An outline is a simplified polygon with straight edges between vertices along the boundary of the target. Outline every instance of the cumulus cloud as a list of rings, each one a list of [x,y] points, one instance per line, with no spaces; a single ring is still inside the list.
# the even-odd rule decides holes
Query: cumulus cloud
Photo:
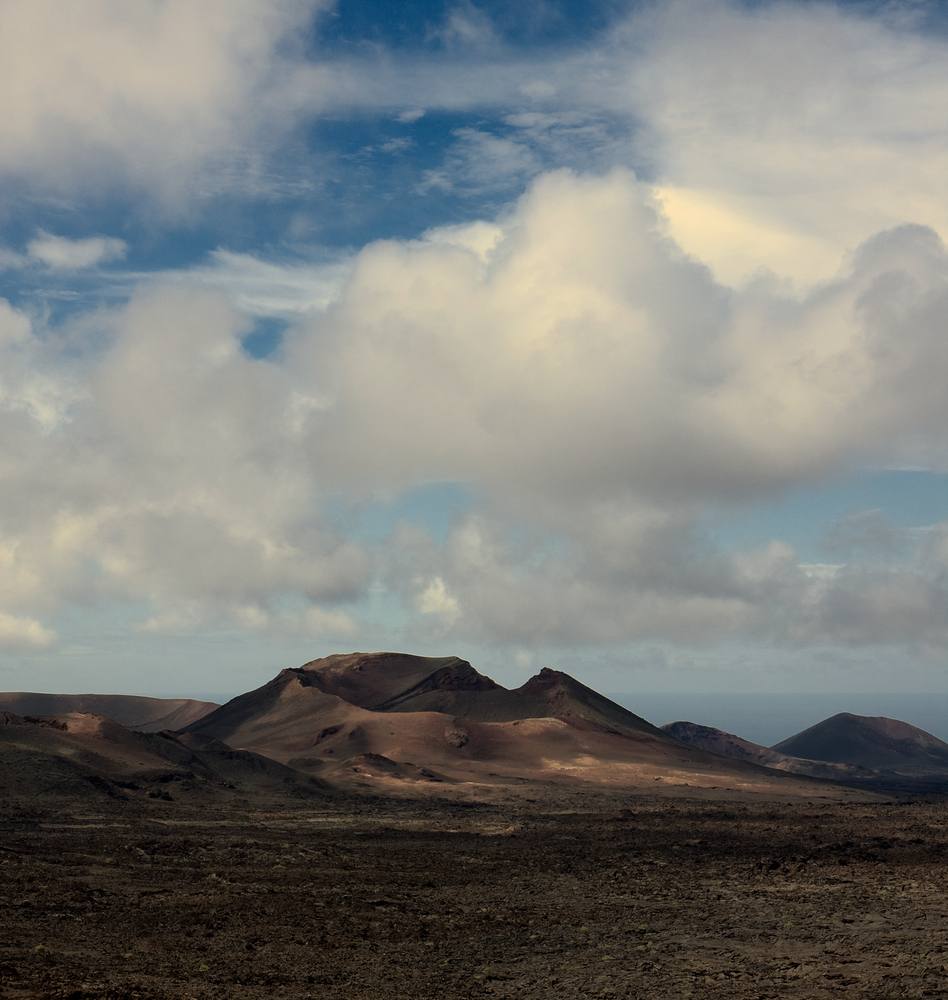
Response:
[[[561,510],[561,530],[550,545],[551,519],[541,522],[548,531],[540,531],[535,517],[523,538],[510,539],[510,522],[481,514],[472,514],[450,532],[443,548],[404,526],[398,534],[394,584],[433,619],[418,621],[416,634],[426,637],[449,635],[467,640],[491,641],[530,647],[610,643],[631,639],[661,638],[687,642],[762,633],[766,617],[754,595],[762,589],[752,573],[739,574],[723,555],[701,546],[686,515],[614,503],[607,507]],[[566,521],[574,519],[578,529],[570,531]]]
[[[812,482],[843,463],[893,457],[907,438],[941,440],[948,416],[940,381],[948,370],[944,333],[948,262],[938,236],[924,227],[903,227],[872,237],[838,277],[801,298],[766,280],[739,292],[723,287],[668,239],[648,188],[626,172],[587,178],[562,172],[543,177],[479,247],[452,230],[442,239],[375,244],[358,255],[339,301],[288,349],[294,366],[321,387],[333,402],[311,416],[306,446],[313,461],[341,488],[395,488],[420,480],[459,480],[485,484],[510,507],[492,520],[481,513],[453,530],[443,548],[422,537],[402,534],[393,586],[426,615],[424,633],[502,639],[511,643],[616,641],[646,637],[691,641],[749,636],[784,641],[880,641],[891,613],[873,617],[886,589],[911,579],[917,599],[887,634],[906,640],[913,622],[933,639],[944,634],[940,619],[945,582],[920,568],[814,573],[779,542],[757,553],[724,555],[700,537],[695,513],[706,500],[750,502],[798,482]],[[541,533],[533,544],[511,542],[510,530]]]
[[[126,306],[76,321],[98,346],[76,355],[70,336],[36,335],[27,316],[6,305],[0,315],[5,362],[0,412],[5,474],[0,509],[0,600],[10,614],[36,616],[69,602],[138,601],[148,632],[215,627],[223,621],[258,630],[352,630],[351,612],[379,570],[430,631],[516,643],[617,641],[633,638],[709,639],[877,636],[888,591],[910,577],[894,636],[940,616],[946,581],[934,540],[915,566],[808,573],[788,546],[777,543],[753,554],[722,554],[700,533],[698,512],[705,501],[752,502],[859,458],[879,461],[897,454],[903,440],[942,439],[946,423],[948,261],[937,234],[916,225],[878,234],[859,248],[841,275],[801,298],[766,280],[739,291],[725,287],[667,237],[651,188],[621,169],[603,176],[543,175],[515,207],[491,222],[366,246],[335,277],[334,293],[286,334],[281,358],[255,362],[239,346],[250,321],[219,292],[172,280],[148,284]],[[480,487],[487,499],[438,546],[424,536],[394,538],[386,556],[346,539],[319,508],[328,494],[389,493],[425,481],[462,481]],[[302,278],[222,257],[224,269],[246,267],[292,298]],[[941,625],[922,630],[934,643]]]
[[[943,651],[948,647],[948,576],[943,572],[933,572],[925,557],[926,546],[924,542],[908,565],[853,562],[833,575],[790,628],[790,637],[808,642],[826,642],[858,645],[873,644],[902,644],[914,649],[937,649]],[[944,534],[943,524],[936,533]]]
[[[683,643],[751,641],[790,646],[896,646],[944,652],[948,644],[948,575],[929,558],[933,540],[927,540],[908,562],[858,561],[832,566],[803,564],[789,544],[776,541],[754,551],[727,554],[715,548],[686,513],[617,504],[562,510],[554,545],[538,525],[553,529],[555,518],[519,522],[519,538],[511,539],[511,521],[473,513],[451,531],[441,547],[417,529],[402,525],[396,535],[391,585],[426,614],[414,623],[413,638],[427,641],[447,639],[537,648],[605,645],[648,640]]]
[[[855,5],[780,3],[746,5],[719,0],[672,0],[636,11],[582,48],[546,54],[505,49],[501,43],[454,53],[449,57],[412,52],[409,67],[395,53],[379,59],[331,64],[333,73],[346,85],[327,88],[316,83],[327,67],[314,67],[311,93],[319,92],[324,104],[399,114],[406,107],[480,112],[488,124],[462,130],[438,167],[429,169],[422,183],[430,190],[491,191],[559,164],[585,171],[622,163],[656,184],[671,235],[726,283],[739,286],[764,268],[808,286],[833,274],[845,254],[876,233],[906,223],[925,224],[948,238],[948,207],[942,194],[948,167],[948,142],[943,125],[948,109],[948,44],[942,34],[922,31],[912,20]]]
[[[816,477],[843,461],[894,456],[902,440],[917,434],[940,440],[948,412],[939,377],[948,366],[943,328],[948,282],[948,262],[938,236],[923,227],[900,228],[875,237],[858,252],[846,273],[800,300],[763,281],[739,293],[716,284],[709,272],[664,237],[649,187],[622,170],[603,177],[578,177],[565,171],[542,176],[502,225],[503,234],[486,258],[464,247],[427,241],[374,243],[359,254],[341,300],[288,348],[296,365],[335,399],[330,413],[313,417],[309,448],[325,473],[351,485],[471,479],[562,496],[629,492],[668,500],[749,499]]]
[[[823,279],[837,267],[842,255],[876,232],[911,221],[948,235],[942,179],[948,170],[946,44],[943,37],[853,6],[772,3],[750,7],[716,0],[673,0],[633,13],[590,42],[568,51],[521,51],[505,45],[482,12],[468,3],[448,10],[438,51],[387,52],[375,45],[358,54],[307,56],[294,37],[329,5],[321,0],[216,0],[198,5],[181,0],[78,0],[66,9],[51,0],[0,6],[0,175],[35,190],[82,191],[129,181],[150,198],[176,205],[228,189],[267,190],[320,183],[297,159],[292,145],[298,123],[353,112],[411,123],[429,111],[477,111],[484,123],[462,128],[439,166],[421,169],[412,187],[490,196],[557,164],[584,171],[621,163],[656,181],[673,237],[729,284],[740,284],[762,266],[807,284]]]
[[[73,192],[126,180],[171,205],[230,182],[223,160],[278,155],[298,116],[351,107],[411,124],[427,109],[494,109],[498,119],[458,128],[440,166],[411,183],[457,195],[503,199],[535,177],[519,201],[479,223],[434,228],[416,239],[379,241],[323,265],[279,263],[219,250],[204,267],[144,279],[128,305],[66,320],[53,328],[0,300],[0,643],[38,650],[55,639],[39,621],[68,605],[135,606],[141,632],[174,633],[229,626],[268,633],[350,634],[376,574],[412,609],[420,633],[509,643],[517,647],[641,639],[947,643],[945,526],[922,538],[910,559],[894,560],[909,543],[869,516],[837,524],[826,536],[833,566],[807,566],[781,540],[744,554],[720,552],[700,530],[703,503],[751,504],[859,461],[899,463],[945,455],[948,291],[944,39],[830,5],[667,3],[635,16],[584,51],[515,59],[473,6],[456,7],[442,37],[452,56],[418,57],[410,75],[393,55],[307,64],[287,35],[317,8],[311,3],[80,0],[67,7],[42,0],[0,6],[0,177],[36,189]],[[346,538],[326,512],[328,495],[389,495],[422,482],[473,483],[479,505],[455,523],[443,545],[405,525],[377,552]],[[41,232],[22,255],[4,253],[2,266],[79,270],[120,258],[125,244],[101,235],[73,241]],[[255,315],[289,320],[281,356],[255,362],[240,347]]]

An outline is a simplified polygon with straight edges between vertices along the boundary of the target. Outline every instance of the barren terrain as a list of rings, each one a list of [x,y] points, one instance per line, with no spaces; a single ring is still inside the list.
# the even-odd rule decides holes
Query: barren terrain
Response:
[[[663,798],[539,785],[527,791],[481,790],[491,801],[336,796],[319,802],[191,807],[175,801],[121,802],[99,796],[71,805],[55,801],[6,803],[0,821],[3,909],[0,942],[0,997],[13,998],[258,998],[693,997],[698,998],[945,997],[948,974],[948,809],[944,802],[864,803]]]

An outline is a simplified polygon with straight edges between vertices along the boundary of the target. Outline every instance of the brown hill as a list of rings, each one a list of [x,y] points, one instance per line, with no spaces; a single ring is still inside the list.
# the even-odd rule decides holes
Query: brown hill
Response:
[[[724,788],[824,796],[841,794],[835,789],[688,746],[563,673],[545,669],[516,690],[505,689],[457,657],[428,658],[394,653],[353,653],[314,660],[300,668],[285,670],[262,687],[238,697],[182,730],[187,735],[208,737],[262,754],[308,772],[330,777],[334,782],[388,783],[410,780],[512,783],[527,781],[580,781],[633,788]]]
[[[902,774],[944,774],[948,779],[948,745],[933,735],[904,722],[883,717],[864,717],[841,712],[783,741],[772,748],[776,752],[840,763],[889,770]]]
[[[91,789],[116,800],[212,801],[249,793],[280,797],[325,794],[326,785],[265,757],[195,738],[179,737],[169,732],[135,733],[106,717],[89,713],[70,713],[58,716],[24,717],[0,710],[0,798],[37,800],[49,796],[88,794]]]
[[[0,692],[0,709],[22,716],[54,716],[72,713],[89,713],[106,716],[116,721],[126,728],[142,732],[156,732],[166,729],[176,730],[186,726],[219,707],[217,703],[180,698],[167,699],[135,696],[91,694],[58,694],[27,692]]]

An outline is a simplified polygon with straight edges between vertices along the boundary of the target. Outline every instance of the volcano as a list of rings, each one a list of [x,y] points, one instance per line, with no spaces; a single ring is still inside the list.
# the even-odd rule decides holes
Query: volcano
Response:
[[[643,789],[729,788],[789,794],[827,795],[826,786],[689,746],[560,671],[544,669],[517,689],[506,689],[458,657],[428,657],[382,652],[331,655],[281,672],[264,686],[238,697],[181,730],[179,734],[208,737],[265,756],[299,770],[338,782],[391,787],[400,782],[515,784],[533,781],[578,782]]]

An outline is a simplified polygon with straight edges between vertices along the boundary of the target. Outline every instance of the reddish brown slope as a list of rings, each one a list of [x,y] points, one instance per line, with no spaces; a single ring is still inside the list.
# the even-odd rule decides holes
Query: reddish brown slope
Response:
[[[327,690],[324,680],[313,670],[299,669],[285,669],[265,685],[237,697],[196,722],[183,728],[180,732],[212,737],[233,746],[258,747],[300,753],[319,743],[324,729],[373,718],[373,713]]]
[[[211,736],[233,745],[266,747],[271,751],[301,753],[346,729],[348,739],[364,743],[354,729],[364,732],[388,730],[390,736],[406,727],[453,726],[455,722],[507,723],[527,719],[573,720],[580,726],[664,744],[675,742],[659,729],[565,674],[546,669],[516,690],[505,689],[457,657],[429,658],[390,653],[370,654],[360,653],[327,657],[294,669],[287,669],[262,687],[242,695],[187,727],[183,731]],[[437,723],[416,718],[392,720],[393,716],[438,715]]]

